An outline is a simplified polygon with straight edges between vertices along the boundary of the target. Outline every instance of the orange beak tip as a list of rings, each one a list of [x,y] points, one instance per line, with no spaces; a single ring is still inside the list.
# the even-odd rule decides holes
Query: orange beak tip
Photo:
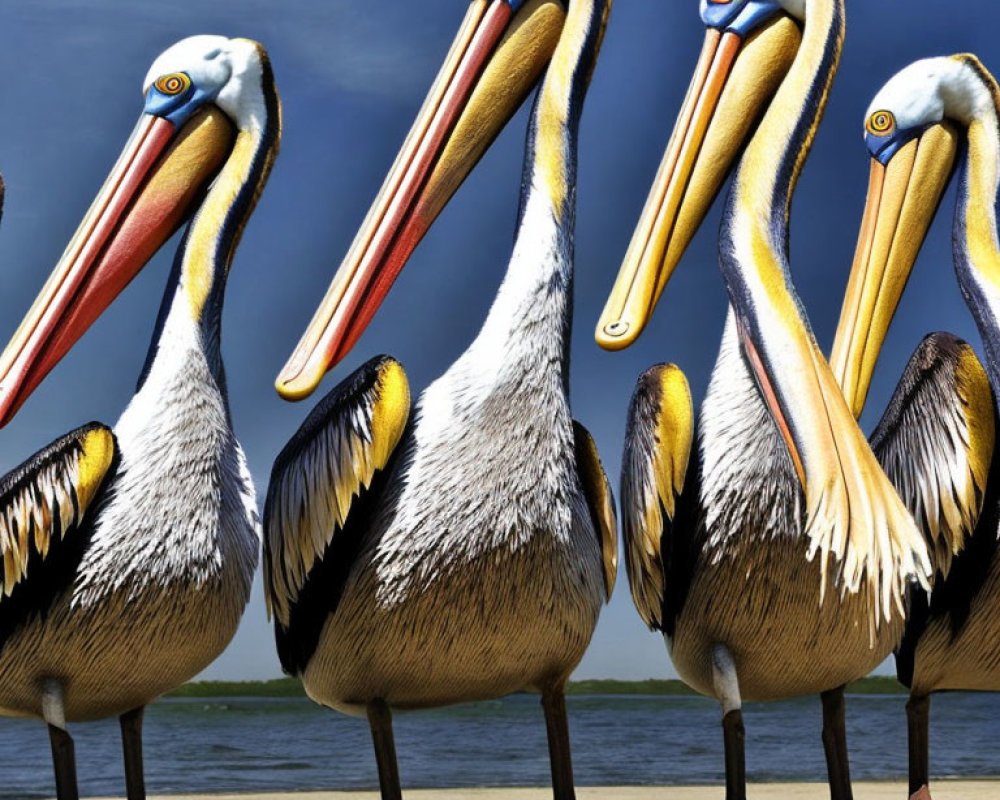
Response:
[[[290,402],[298,402],[308,397],[314,389],[307,385],[306,383],[295,378],[286,378],[282,375],[276,379],[274,386],[279,396],[284,400]]]
[[[290,402],[298,402],[307,398],[312,392],[306,388],[301,388],[292,383],[289,383],[278,380],[275,384],[276,391],[283,400]]]
[[[326,370],[311,368],[308,364],[301,369],[293,371],[286,368],[279,375],[275,382],[275,389],[281,398],[289,402],[299,402],[311,396],[321,382],[325,374]]]

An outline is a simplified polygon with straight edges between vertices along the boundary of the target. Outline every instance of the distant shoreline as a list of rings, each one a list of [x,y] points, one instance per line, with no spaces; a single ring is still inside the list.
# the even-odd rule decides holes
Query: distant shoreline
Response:
[[[719,786],[680,787],[649,786],[645,787],[582,787],[577,789],[578,800],[605,800],[610,797],[616,800],[713,800],[722,794]],[[415,800],[551,800],[552,792],[549,787],[537,788],[420,790],[407,790],[406,797]],[[318,792],[291,792],[260,794],[179,795],[163,796],[163,800],[379,800],[378,792],[336,791]],[[829,789],[826,783],[765,783],[749,784],[754,796],[771,800],[826,800],[829,796]],[[997,796],[998,784],[994,779],[973,781],[937,781],[933,786],[937,800],[992,800]],[[896,800],[905,796],[906,786],[904,782],[855,782],[855,792],[869,800]]]
[[[306,696],[300,681],[293,678],[281,678],[267,681],[204,681],[189,683],[167,694],[168,698],[256,697],[261,698],[302,698]],[[642,681],[590,680],[571,682],[566,693],[572,696],[614,695],[623,696],[699,696],[680,680],[651,679]],[[907,690],[892,677],[872,676],[850,684],[847,689],[848,694],[906,694]]]

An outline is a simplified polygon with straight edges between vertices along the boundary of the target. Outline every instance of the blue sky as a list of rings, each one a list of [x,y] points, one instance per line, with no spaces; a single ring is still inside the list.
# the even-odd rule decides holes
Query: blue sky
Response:
[[[9,340],[117,155],[141,108],[140,83],[153,57],[176,40],[199,32],[258,38],[270,53],[284,110],[283,150],[234,262],[224,315],[223,344],[235,427],[263,497],[271,461],[319,397],[294,405],[278,400],[272,381],[309,319],[401,143],[464,13],[466,2],[238,0],[151,2],[147,0],[39,0],[2,5],[0,170],[8,184],[0,246],[5,287],[0,296],[0,341]],[[604,353],[593,343],[592,330],[627,246],[697,57],[703,34],[695,0],[617,1],[586,106],[581,134],[572,400],[575,416],[592,431],[616,486],[628,399],[639,373],[655,362],[671,360],[686,370],[697,402],[703,397],[721,333],[726,302],[716,258],[717,207],[679,266],[646,333],[625,353]],[[989,0],[884,2],[847,0],[847,44],[827,113],[794,200],[791,232],[793,277],[823,348],[832,341],[859,224],[867,176],[861,117],[875,91],[893,72],[918,57],[975,51],[992,70],[1000,11]],[[354,352],[322,385],[325,392],[359,363],[383,351],[402,360],[415,391],[423,388],[455,359],[476,334],[507,265],[516,210],[526,117],[522,109],[447,209],[414,256]],[[135,388],[176,242],[170,242],[40,387],[0,437],[0,468],[8,470],[55,437],[88,420],[115,421]],[[914,273],[876,373],[864,427],[872,429],[915,345],[930,330],[949,330],[980,345],[950,268],[950,193]],[[636,678],[673,675],[662,639],[644,629],[632,605],[623,568],[612,604],[606,609],[578,676]],[[219,678],[266,678],[280,674],[257,578],[253,600],[234,644],[206,675]]]

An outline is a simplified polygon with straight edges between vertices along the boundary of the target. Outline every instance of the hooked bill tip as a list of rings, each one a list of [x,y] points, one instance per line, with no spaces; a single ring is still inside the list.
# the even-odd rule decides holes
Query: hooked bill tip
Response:
[[[275,383],[275,388],[280,397],[287,401],[299,401],[309,396],[312,392],[314,388],[302,384],[301,382],[296,382],[294,378],[285,380],[280,377]]]
[[[623,350],[630,346],[641,332],[643,328],[642,324],[637,324],[628,319],[618,319],[611,322],[603,324],[599,321],[595,333],[595,339],[598,345],[606,350],[613,351]]]
[[[294,365],[290,362],[279,374],[275,381],[275,388],[280,397],[284,400],[294,402],[302,400],[310,396],[318,387],[329,368],[335,365],[340,359],[336,359],[328,365],[325,361],[311,360],[307,359]]]

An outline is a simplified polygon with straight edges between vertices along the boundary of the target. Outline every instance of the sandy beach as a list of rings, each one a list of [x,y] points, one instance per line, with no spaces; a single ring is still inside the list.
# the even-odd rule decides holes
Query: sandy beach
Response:
[[[605,787],[576,789],[578,800],[718,800],[724,796],[724,789],[719,786],[707,787]],[[406,800],[509,800],[552,800],[550,789],[496,789],[418,790],[407,791],[403,790]],[[162,796],[162,800],[378,800],[378,792],[303,792],[293,793]],[[754,800],[829,800],[829,791],[825,783],[752,784],[747,794]],[[936,781],[933,786],[935,800],[995,800],[1000,794],[1000,780],[985,781]],[[873,783],[855,782],[854,787],[856,800],[905,800],[907,795],[905,783],[883,782]]]

